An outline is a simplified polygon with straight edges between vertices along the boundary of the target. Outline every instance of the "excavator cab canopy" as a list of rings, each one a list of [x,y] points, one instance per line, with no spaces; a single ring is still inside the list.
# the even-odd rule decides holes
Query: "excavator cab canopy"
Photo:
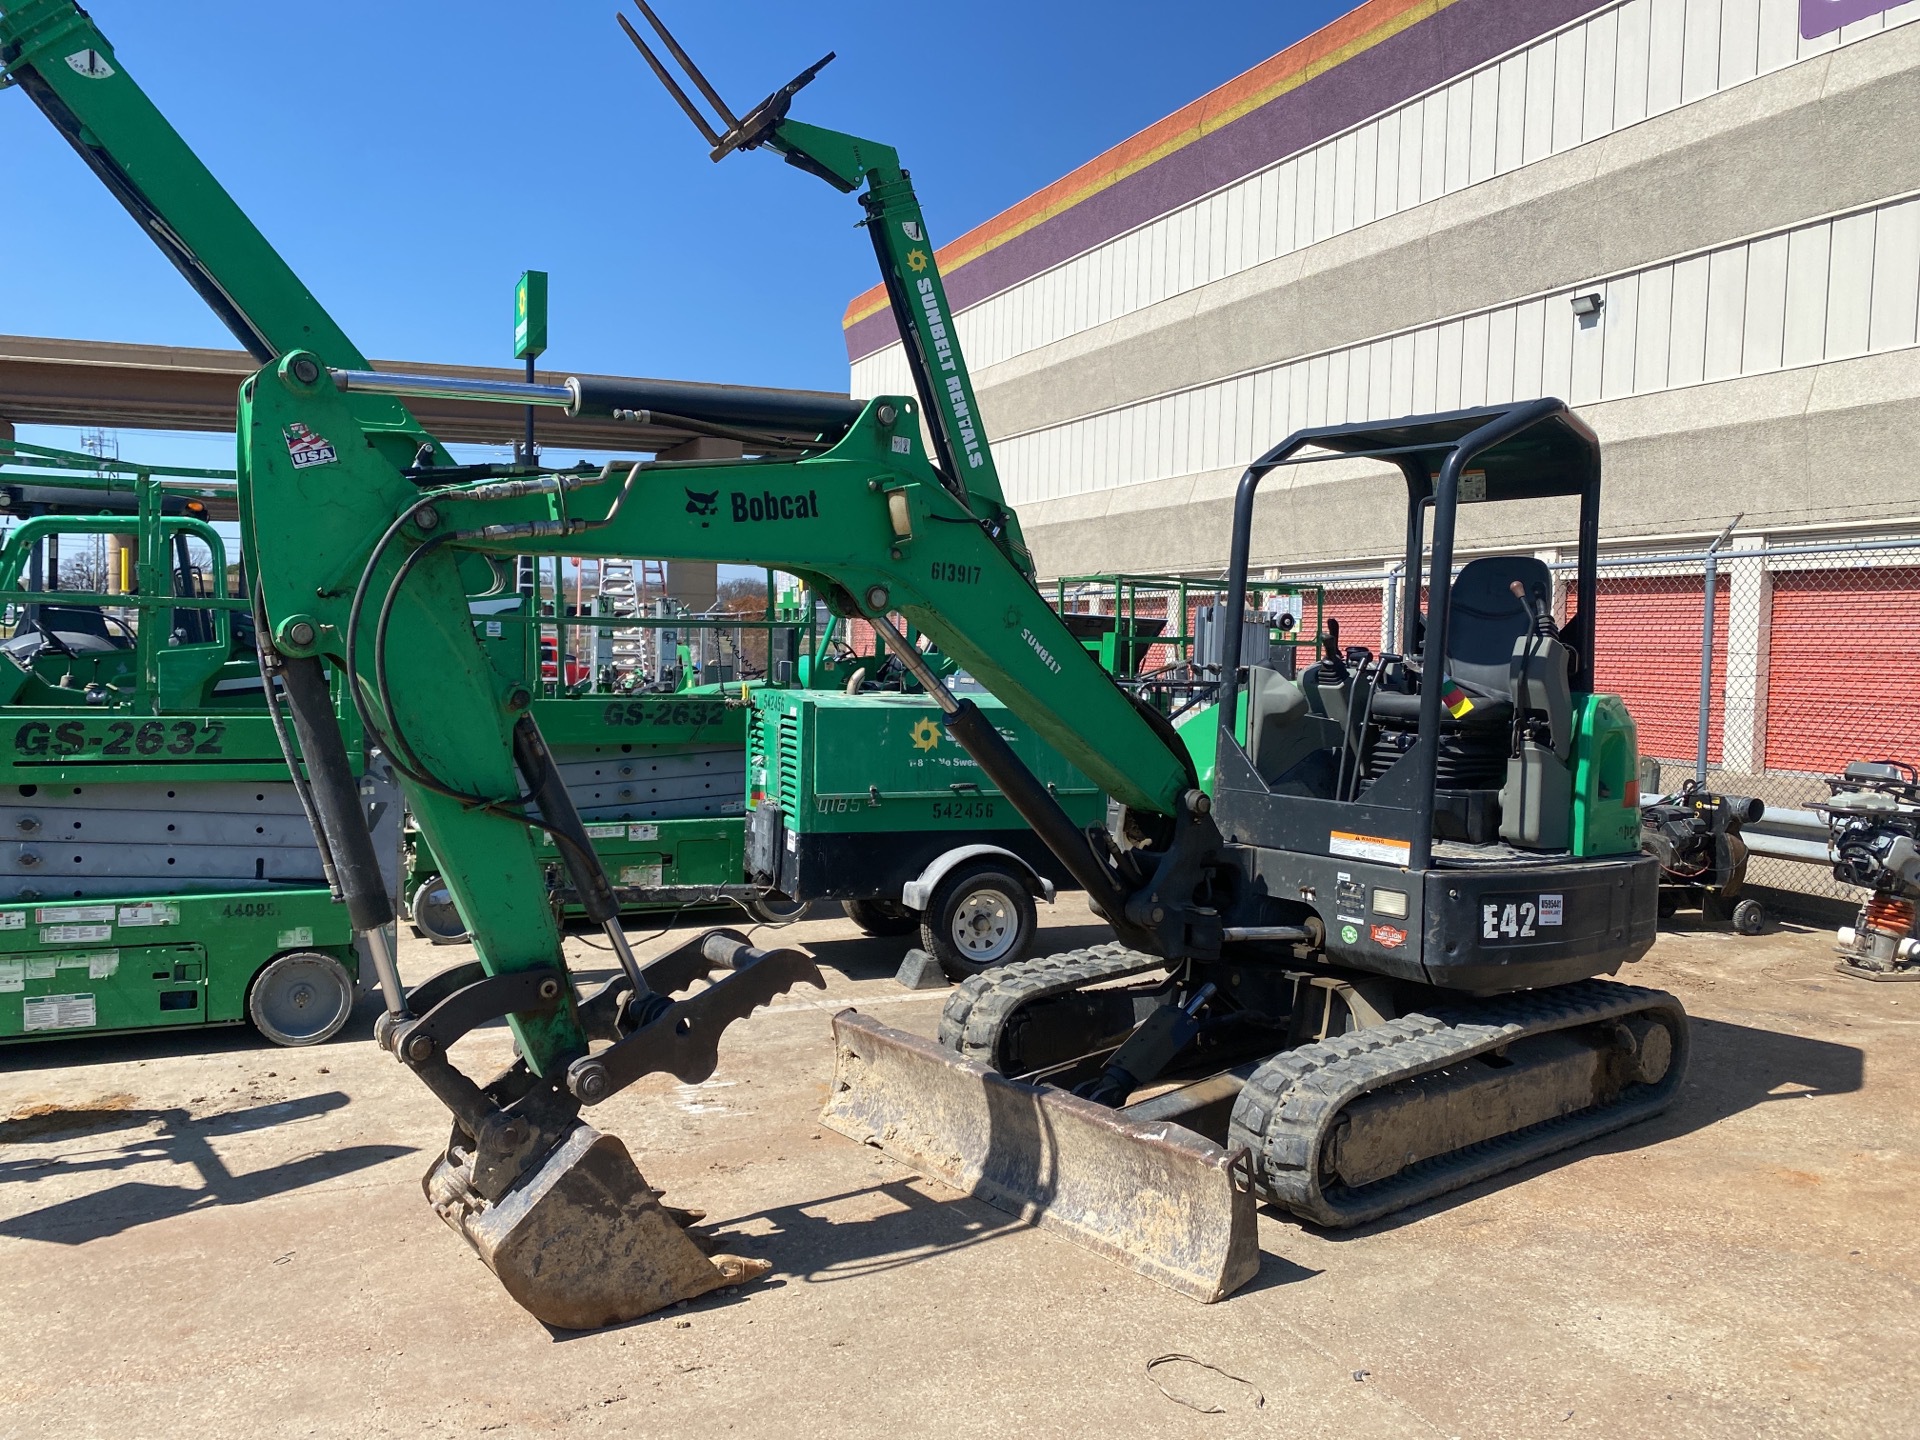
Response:
[[[1407,834],[1413,868],[1424,868],[1430,858],[1436,790],[1447,788],[1442,770],[1449,684],[1421,682],[1426,671],[1435,682],[1466,668],[1454,651],[1472,648],[1467,626],[1491,609],[1498,629],[1526,624],[1526,603],[1508,593],[1517,581],[1532,597],[1544,588],[1547,567],[1531,556],[1482,557],[1457,574],[1453,565],[1459,505],[1574,498],[1579,502],[1572,614],[1557,634],[1569,651],[1568,681],[1575,693],[1593,689],[1593,618],[1597,585],[1600,466],[1599,442],[1591,430],[1559,399],[1543,399],[1405,419],[1299,430],[1261,457],[1244,473],[1236,496],[1227,614],[1243,614],[1248,588],[1254,502],[1263,480],[1281,467],[1344,459],[1374,459],[1400,470],[1407,489],[1404,557],[1400,570],[1398,653],[1413,678],[1402,700],[1413,723],[1407,768],[1393,785],[1373,787],[1370,804],[1355,806],[1361,786],[1340,773],[1333,796],[1302,797],[1308,811],[1322,805],[1379,812],[1390,797],[1404,822],[1388,832]],[[1239,712],[1241,646],[1236,627],[1229,627],[1221,689],[1223,738]],[[1263,791],[1253,758],[1235,744],[1245,762],[1242,780]],[[1299,817],[1320,834],[1338,816]],[[1513,636],[1494,637],[1501,670]],[[1348,816],[1364,823],[1386,817]],[[1460,646],[1448,632],[1457,623]]]

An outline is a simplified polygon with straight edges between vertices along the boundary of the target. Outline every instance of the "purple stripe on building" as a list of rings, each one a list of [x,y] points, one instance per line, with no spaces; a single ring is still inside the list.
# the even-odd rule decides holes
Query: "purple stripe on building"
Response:
[[[1845,25],[1892,9],[1904,0],[1800,0],[1801,37],[1811,39],[1833,32]]]
[[[1606,0],[1460,0],[1443,11],[1375,45],[1244,116],[1114,184],[1029,231],[1003,243],[943,278],[954,309],[964,308],[1003,291],[1059,263],[1362,122],[1610,2]],[[899,339],[890,311],[883,309],[846,330],[849,359],[860,359]],[[1831,7],[1865,0],[1817,0]]]

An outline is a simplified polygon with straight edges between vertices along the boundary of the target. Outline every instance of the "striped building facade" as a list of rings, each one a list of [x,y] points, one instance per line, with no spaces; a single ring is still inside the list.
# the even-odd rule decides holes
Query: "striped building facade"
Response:
[[[1920,0],[1372,0],[944,247],[940,257],[1002,473],[1044,573],[1216,569],[1226,558],[1231,492],[1246,461],[1297,428],[1557,393],[1576,404],[1606,443],[1605,533],[1612,547],[1702,544],[1735,519],[1750,542],[1914,529],[1920,501],[1920,242]],[[1398,482],[1356,465],[1320,465],[1262,501],[1254,559],[1277,574],[1389,562],[1397,542]],[[905,391],[911,382],[879,291],[855,299],[845,322],[854,394]],[[1465,519],[1467,546],[1541,546],[1566,533],[1564,517],[1502,509]],[[1594,294],[1600,310],[1581,316],[1571,301]]]

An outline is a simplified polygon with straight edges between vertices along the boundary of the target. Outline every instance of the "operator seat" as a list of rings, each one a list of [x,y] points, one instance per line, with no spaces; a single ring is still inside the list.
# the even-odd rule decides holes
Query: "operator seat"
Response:
[[[1463,567],[1450,589],[1447,655],[1441,673],[1466,691],[1474,707],[1458,719],[1442,712],[1442,729],[1478,729],[1511,725],[1513,718],[1512,662],[1516,642],[1531,629],[1531,616],[1510,587],[1518,580],[1530,595],[1551,585],[1551,572],[1544,562],[1532,556],[1503,555],[1478,558]],[[1419,694],[1382,691],[1373,697],[1373,719],[1417,724]]]
[[[1536,557],[1509,555],[1478,558],[1464,567],[1452,586],[1449,616],[1447,674],[1456,681],[1494,696],[1510,697],[1512,663],[1515,643],[1532,629],[1531,616],[1511,587],[1517,581],[1530,596],[1551,586],[1551,574],[1547,565]]]

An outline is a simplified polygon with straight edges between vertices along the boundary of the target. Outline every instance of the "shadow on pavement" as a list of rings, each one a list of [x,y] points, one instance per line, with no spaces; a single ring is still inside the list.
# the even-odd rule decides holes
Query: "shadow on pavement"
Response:
[[[171,1058],[283,1050],[245,1023],[192,1026],[171,1030],[116,1032],[13,1044],[5,1049],[5,1070],[12,1074]],[[358,999],[348,1021],[337,1034],[319,1046],[303,1047],[305,1053],[323,1055],[330,1047],[371,1041],[374,1018],[383,1008],[376,993],[363,993]]]
[[[700,1230],[711,1250],[770,1260],[776,1268],[766,1279],[740,1287],[720,1290],[629,1323],[640,1326],[662,1318],[727,1306],[750,1298],[756,1290],[790,1284],[826,1284],[871,1277],[1036,1228],[957,1192],[935,1197],[919,1187],[929,1182],[899,1179],[747,1214]],[[1248,1294],[1306,1280],[1322,1273],[1265,1253],[1259,1273],[1236,1294]],[[565,1341],[587,1333],[557,1330],[548,1327],[555,1340]],[[1091,1262],[1106,1263],[1077,1246],[1073,1248]],[[1058,1236],[1049,1236],[1054,1243],[1071,1244]],[[1115,1263],[1115,1274],[1129,1273]]]
[[[1029,1228],[1014,1218],[955,1193],[943,1199],[925,1193],[911,1180],[903,1178],[737,1217],[712,1233],[723,1248],[774,1261],[776,1278],[813,1284],[855,1279],[892,1270],[935,1256],[971,1247],[1012,1231]],[[831,1213],[848,1207],[881,1212],[855,1218]]]
[[[73,1246],[197,1210],[246,1203],[328,1181],[413,1152],[413,1147],[386,1145],[345,1146],[236,1176],[210,1144],[215,1138],[266,1129],[330,1113],[349,1103],[345,1093],[332,1092],[200,1117],[184,1109],[118,1108],[109,1101],[70,1110],[46,1109],[0,1122],[0,1146],[132,1130],[142,1132],[117,1143],[67,1153],[16,1160],[0,1158],[0,1184],[21,1185],[91,1173],[110,1173],[149,1164],[188,1166],[199,1175],[200,1187],[161,1185],[132,1180],[0,1220],[0,1235]]]

